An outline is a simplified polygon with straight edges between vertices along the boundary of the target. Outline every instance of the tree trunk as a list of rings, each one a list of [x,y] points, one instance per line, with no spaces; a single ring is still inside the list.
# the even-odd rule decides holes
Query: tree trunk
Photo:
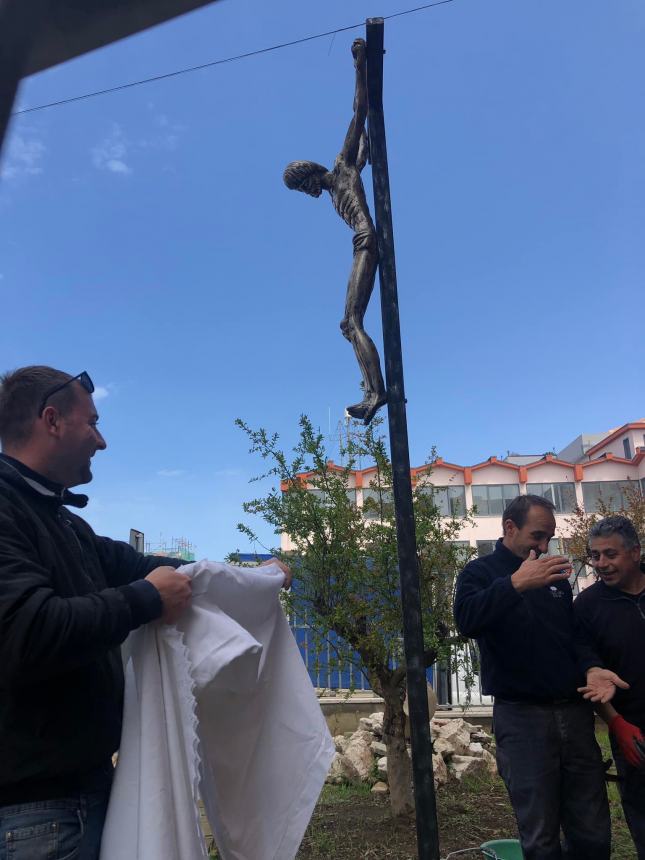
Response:
[[[385,705],[384,709],[383,738],[387,751],[387,769],[391,808],[394,816],[408,815],[414,812],[411,760],[408,754],[405,739],[405,729],[406,719],[403,709],[403,690],[398,686],[393,688],[383,687],[382,693]]]

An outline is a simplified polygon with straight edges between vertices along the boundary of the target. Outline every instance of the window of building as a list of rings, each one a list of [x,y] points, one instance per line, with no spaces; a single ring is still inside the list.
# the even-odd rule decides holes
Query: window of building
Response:
[[[459,562],[463,567],[471,557],[471,549],[469,541],[450,541],[450,544],[457,549],[457,555]]]
[[[307,491],[314,496],[322,503],[326,505],[330,505],[328,494],[324,490],[316,488],[312,488]],[[346,489],[346,495],[351,504],[355,506],[356,504],[356,490],[352,488]]]
[[[464,514],[466,510],[465,494],[465,490],[463,486],[434,486],[426,483],[421,489],[422,494],[432,495],[434,503],[439,510],[442,516],[459,516]]]
[[[496,544],[496,540],[477,540],[477,555],[480,557],[490,554],[494,551]],[[555,537],[550,540],[547,550],[548,554],[556,556],[557,555],[568,554],[563,551],[562,539]]]
[[[473,499],[473,503],[477,509],[476,516],[501,516],[508,503],[514,498],[519,495],[519,484],[505,484],[501,485],[472,485]]]
[[[575,483],[561,482],[563,483],[527,483],[527,493],[546,498],[554,504],[557,513],[572,513],[576,505]]]
[[[385,512],[388,516],[392,515],[393,505],[393,492],[389,489],[378,490],[373,488],[365,488],[363,491],[363,515],[365,519],[379,519],[381,514],[381,504],[385,508]]]
[[[629,499],[629,494],[638,488],[638,483],[630,481],[602,481],[598,482],[586,482],[582,484],[584,507],[587,513],[598,512],[600,501],[612,510],[628,507]]]
[[[554,556],[558,556],[563,554],[562,543],[561,539],[557,537],[553,537],[549,542],[547,552],[550,555]]]
[[[476,544],[477,546],[477,553],[478,557],[482,557],[490,554],[494,551],[497,541],[495,540],[477,540]]]
[[[623,438],[624,457],[631,460],[632,456],[631,445],[629,437],[628,437],[624,439]]]

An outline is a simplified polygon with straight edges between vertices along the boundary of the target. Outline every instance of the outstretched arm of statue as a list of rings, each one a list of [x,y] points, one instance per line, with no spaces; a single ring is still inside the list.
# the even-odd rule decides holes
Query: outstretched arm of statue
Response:
[[[358,161],[361,138],[364,133],[367,113],[366,50],[365,40],[357,38],[352,45],[352,52],[356,74],[356,78],[354,102],[354,114],[349,126],[341,154],[347,164],[357,165]]]
[[[363,129],[360,140],[356,166],[360,173],[362,171],[369,159],[369,142],[367,133],[365,129]]]

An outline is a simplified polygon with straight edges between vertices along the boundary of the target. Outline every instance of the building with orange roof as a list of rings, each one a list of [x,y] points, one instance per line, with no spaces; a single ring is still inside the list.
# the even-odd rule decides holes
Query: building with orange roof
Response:
[[[534,455],[510,454],[502,459],[494,456],[473,465],[461,465],[438,458],[433,463],[429,474],[426,466],[411,469],[412,483],[432,485],[439,508],[447,514],[477,507],[474,525],[466,525],[459,536],[461,541],[475,548],[481,556],[492,551],[495,542],[501,535],[501,516],[507,502],[516,495],[530,493],[544,496],[555,504],[557,529],[550,551],[567,553],[567,520],[577,505],[589,512],[597,510],[599,499],[616,507],[625,501],[628,489],[636,487],[645,492],[645,418],[601,433],[580,435],[559,452]],[[364,501],[376,492],[369,486],[374,477],[375,466],[350,472],[348,494],[360,509]],[[282,535],[282,550],[289,550],[291,546],[288,535]],[[305,482],[312,477],[312,473],[302,473],[299,477]]]

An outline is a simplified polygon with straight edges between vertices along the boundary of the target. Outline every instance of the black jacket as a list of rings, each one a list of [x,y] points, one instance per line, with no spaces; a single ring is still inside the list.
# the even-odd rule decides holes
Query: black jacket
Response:
[[[0,805],[49,798],[74,792],[84,774],[108,761],[120,741],[123,692],[123,676],[119,646],[134,628],[161,615],[161,599],[156,589],[148,582],[139,581],[160,564],[181,565],[180,561],[140,555],[127,544],[95,535],[89,525],[62,504],[82,504],[87,498],[63,491],[5,455],[0,455]]]
[[[574,607],[576,646],[582,668],[586,670],[595,665],[615,671],[623,680],[630,684],[630,690],[617,690],[611,703],[626,720],[645,730],[645,590],[638,595],[631,595],[598,582],[583,591],[575,600]]]
[[[568,582],[518,593],[513,586],[510,576],[522,565],[522,559],[514,555],[499,540],[493,554],[470,561],[458,577],[454,606],[455,621],[459,632],[478,641],[481,657],[481,676],[483,692],[510,701],[542,702],[579,697],[575,689],[582,684],[583,678],[576,661],[573,638],[572,593]]]

